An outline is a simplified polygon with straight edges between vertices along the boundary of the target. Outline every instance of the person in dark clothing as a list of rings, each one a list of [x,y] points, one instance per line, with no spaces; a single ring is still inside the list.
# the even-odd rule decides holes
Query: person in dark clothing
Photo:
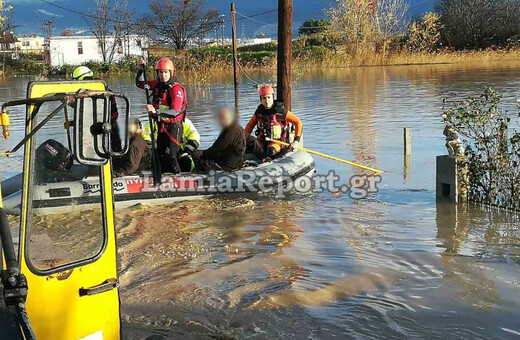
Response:
[[[259,160],[263,160],[267,158],[268,156],[265,152],[265,151],[260,141],[249,133],[245,132],[246,136],[246,154],[252,154],[258,158]]]
[[[128,129],[129,133],[129,150],[124,156],[115,158],[113,160],[113,172],[115,177],[121,177],[135,174],[140,171],[148,170],[150,168],[151,156],[151,151],[145,139],[146,137],[143,132],[143,127],[141,122],[138,119],[134,118],[130,120]]]
[[[244,130],[238,123],[236,114],[231,109],[222,109],[219,114],[219,119],[222,129],[222,131],[217,139],[209,149],[203,151],[199,150],[194,152],[194,157],[196,166],[199,171],[221,170],[228,171],[232,171],[240,168],[244,160],[246,145],[246,135]]]

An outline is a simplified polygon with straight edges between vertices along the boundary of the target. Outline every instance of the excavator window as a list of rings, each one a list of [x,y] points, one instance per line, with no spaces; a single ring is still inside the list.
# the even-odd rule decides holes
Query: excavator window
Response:
[[[43,272],[83,261],[93,259],[102,252],[105,242],[105,228],[102,216],[102,201],[99,178],[100,168],[78,163],[69,149],[68,135],[64,125],[63,112],[55,116],[32,137],[32,142],[35,147],[32,155],[34,170],[28,179],[32,204],[28,218],[26,260],[37,272]],[[40,108],[37,116],[33,121],[34,126],[38,124],[38,118],[45,118],[59,103],[45,103]],[[91,195],[90,202],[78,202],[74,197]],[[67,117],[70,122],[74,117]]]

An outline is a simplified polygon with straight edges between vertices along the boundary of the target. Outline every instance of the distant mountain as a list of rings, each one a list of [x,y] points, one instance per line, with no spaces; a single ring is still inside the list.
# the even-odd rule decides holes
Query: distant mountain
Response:
[[[32,33],[41,34],[41,20],[55,18],[55,34],[59,34],[63,29],[70,29],[80,34],[88,31],[88,26],[84,17],[56,7],[39,0],[8,0],[15,7],[14,14],[15,21],[19,26],[17,30],[18,34]],[[249,0],[235,0],[237,10],[238,28],[238,36],[251,37],[261,32],[268,36],[276,36],[277,18],[276,12],[250,18],[246,17],[274,9],[277,7],[278,0],[253,1]],[[301,23],[307,19],[323,17],[325,9],[329,7],[333,0],[294,0],[294,27],[296,32]],[[58,6],[85,13],[91,10],[94,0],[47,0]],[[411,15],[421,13],[431,9],[435,0],[411,0]],[[208,5],[216,8],[229,17],[230,1],[216,0],[207,0]],[[131,6],[137,14],[148,11],[148,2],[140,0],[129,0]],[[227,24],[226,34],[230,34],[229,24]]]

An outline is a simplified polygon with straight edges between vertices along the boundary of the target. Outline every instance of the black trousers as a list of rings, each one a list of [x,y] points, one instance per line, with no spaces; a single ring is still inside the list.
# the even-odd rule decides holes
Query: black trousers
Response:
[[[112,118],[111,121],[112,130],[111,133],[111,146],[113,151],[117,152],[121,152],[122,150],[122,141],[120,135],[120,131],[117,119]]]
[[[260,160],[264,159],[267,155],[265,151],[261,141],[254,137],[249,134],[246,133],[246,153],[250,153],[255,155]]]
[[[200,157],[194,157],[194,160],[197,172],[208,172],[212,170],[217,171],[222,170],[222,169],[218,164],[218,163],[213,160],[203,159],[202,156]]]
[[[161,166],[161,173],[180,173],[181,169],[178,161],[178,157],[181,150],[181,147],[170,138],[172,137],[179,142],[182,142],[183,128],[183,121],[173,124],[158,123],[157,144],[157,150]],[[166,131],[161,131],[163,125]]]

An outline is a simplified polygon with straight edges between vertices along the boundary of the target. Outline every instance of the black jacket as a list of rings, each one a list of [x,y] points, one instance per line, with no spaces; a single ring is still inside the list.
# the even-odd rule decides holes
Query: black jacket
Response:
[[[150,168],[151,158],[151,151],[146,142],[141,136],[135,136],[130,138],[128,151],[123,157],[114,158],[113,162],[114,176],[119,177],[126,176],[134,174],[140,171],[147,170]]]
[[[246,135],[244,130],[237,122],[227,128],[223,129],[219,136],[212,146],[203,152],[203,159],[215,161],[224,171],[231,171],[240,168],[244,160],[246,145]]]

